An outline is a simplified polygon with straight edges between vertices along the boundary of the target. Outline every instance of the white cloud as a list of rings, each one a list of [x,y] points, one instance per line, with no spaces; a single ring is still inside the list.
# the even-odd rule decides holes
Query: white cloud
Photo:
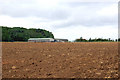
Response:
[[[64,2],[118,2],[120,0],[61,0]]]
[[[104,16],[116,16],[118,13],[118,5],[116,4],[112,4],[114,5],[111,5],[102,9],[97,12],[99,15]]]

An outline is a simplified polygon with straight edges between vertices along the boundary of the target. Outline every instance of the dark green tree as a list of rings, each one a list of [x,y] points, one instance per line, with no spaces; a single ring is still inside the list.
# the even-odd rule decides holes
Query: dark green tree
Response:
[[[28,29],[21,27],[13,27],[13,28],[1,26],[2,28],[2,41],[26,41],[30,38],[54,38],[54,35],[50,32],[46,30],[41,29],[37,29],[33,28]]]
[[[90,37],[88,41],[91,42],[92,40]]]

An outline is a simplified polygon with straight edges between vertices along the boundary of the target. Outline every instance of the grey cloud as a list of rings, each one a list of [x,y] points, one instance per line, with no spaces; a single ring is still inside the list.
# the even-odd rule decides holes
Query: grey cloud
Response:
[[[92,27],[99,26],[112,25],[116,25],[117,28],[117,16],[114,18],[110,17],[112,18],[108,17],[100,17],[92,18],[88,20],[76,19],[66,21],[68,22],[63,22],[60,24],[54,25],[57,27],[61,27],[59,28],[63,27],[67,27],[72,26],[76,27],[77,26],[81,26]]]
[[[47,19],[51,22],[57,21],[61,21],[61,22],[57,24],[55,22],[54,26],[58,28],[61,27],[78,26],[76,25],[89,26],[96,26],[109,25],[113,25],[117,24],[117,16],[112,17],[110,16],[106,17],[108,16],[100,16],[96,14],[96,11],[98,11],[103,8],[112,4],[114,3],[93,3],[95,2],[90,3],[86,2],[88,3],[82,2],[75,2],[69,3],[71,2],[63,3],[61,2],[59,5],[53,8],[48,8],[50,7],[45,8],[38,4],[36,4],[36,0],[9,0],[13,2],[1,2],[4,3],[0,5],[1,15],[7,15],[15,18],[20,17],[24,18],[27,17],[34,16],[40,18]],[[39,19],[37,22],[39,23]],[[41,20],[40,21],[41,23]]]
[[[65,8],[60,7],[48,8],[50,7],[46,8],[42,7],[42,6],[37,4],[37,5],[33,3],[32,5],[32,3],[28,1],[30,3],[23,3],[23,0],[22,1],[18,1],[18,2],[16,1],[12,4],[13,3],[8,3],[0,5],[1,11],[1,15],[6,15],[14,17],[27,17],[32,16],[39,17],[47,19],[55,20],[58,19],[59,20],[60,19],[64,19],[69,17],[69,13],[71,13]],[[21,3],[17,3],[19,2],[20,2]]]
[[[62,22],[60,23],[62,24],[57,24],[54,26],[59,27],[63,27],[76,26],[80,26],[78,25],[82,26],[91,27],[98,26],[113,25],[117,25],[118,20],[117,22],[118,15],[117,17],[117,15],[113,16],[105,16],[99,15],[95,12],[98,11],[102,8],[99,8],[97,9],[92,6],[91,5],[91,9],[89,6],[90,9],[87,8],[89,7],[85,7],[81,9],[77,8],[76,10],[73,10],[72,14],[69,19]]]
[[[115,2],[83,2],[85,1],[81,2],[77,2],[73,1],[74,2],[61,2],[61,5],[65,5],[71,7],[76,7],[85,6],[89,7],[87,6],[92,7],[96,8],[94,7],[98,8],[101,8],[103,5],[103,7],[113,4],[114,3],[118,4]]]

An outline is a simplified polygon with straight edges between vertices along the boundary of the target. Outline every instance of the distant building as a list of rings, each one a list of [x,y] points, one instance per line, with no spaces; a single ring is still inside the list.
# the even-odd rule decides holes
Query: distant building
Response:
[[[28,39],[28,42],[54,42],[54,39],[52,38],[32,38]]]
[[[55,42],[68,42],[68,39],[63,39],[55,38],[55,40],[54,38]]]
[[[68,42],[68,39],[62,39],[54,38],[56,39],[50,38],[31,38],[27,40],[29,41],[27,42]]]

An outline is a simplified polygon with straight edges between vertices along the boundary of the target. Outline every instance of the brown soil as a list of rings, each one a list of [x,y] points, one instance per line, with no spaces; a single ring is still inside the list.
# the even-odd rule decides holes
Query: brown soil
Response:
[[[40,43],[20,42],[3,42],[2,45],[2,77],[5,78],[117,78],[118,76],[118,43],[116,42],[90,42],[72,43],[67,42],[65,43],[60,42],[50,43],[46,42],[44,43]]]

